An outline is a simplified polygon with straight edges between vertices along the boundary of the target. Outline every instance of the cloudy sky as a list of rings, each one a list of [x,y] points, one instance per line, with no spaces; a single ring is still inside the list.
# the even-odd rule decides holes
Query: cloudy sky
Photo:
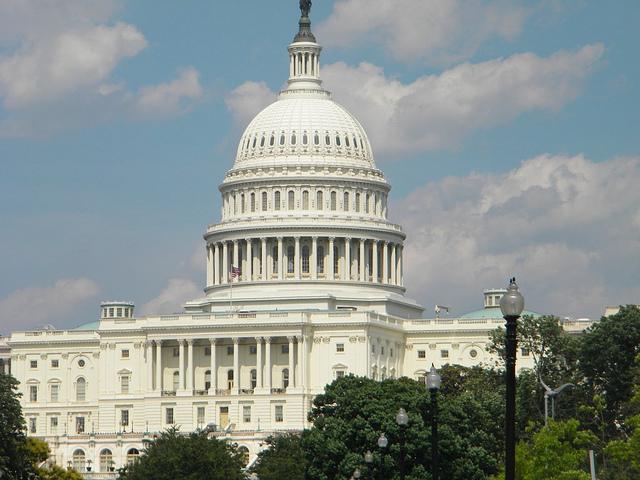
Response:
[[[324,48],[322,76],[328,89],[362,121],[370,136],[378,162],[392,185],[392,220],[403,224],[408,234],[405,265],[408,293],[425,305],[428,316],[436,303],[450,305],[454,315],[481,307],[483,288],[503,286],[510,275],[517,276],[530,309],[574,317],[599,317],[605,305],[640,302],[640,64],[638,59],[640,4],[634,0],[612,2],[547,0],[516,2],[497,0],[315,0],[312,13],[313,29]],[[0,333],[49,323],[66,328],[96,319],[101,299],[135,300],[139,313],[178,312],[183,301],[199,295],[204,281],[203,229],[219,219],[218,184],[233,161],[237,141],[248,120],[273,99],[289,73],[286,48],[296,30],[299,13],[296,0],[271,0],[158,2],[154,0],[0,0]]]

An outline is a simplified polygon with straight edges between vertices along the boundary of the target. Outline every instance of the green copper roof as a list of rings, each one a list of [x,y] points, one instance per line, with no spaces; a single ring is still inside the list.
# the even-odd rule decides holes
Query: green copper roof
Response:
[[[98,330],[100,321],[96,321],[92,322],[86,323],[74,328],[73,330]]]
[[[499,307],[492,307],[479,310],[477,310],[463,315],[459,318],[466,319],[498,319],[502,318],[502,314]],[[525,310],[521,315],[529,315],[535,317],[539,317],[543,315],[536,312]]]

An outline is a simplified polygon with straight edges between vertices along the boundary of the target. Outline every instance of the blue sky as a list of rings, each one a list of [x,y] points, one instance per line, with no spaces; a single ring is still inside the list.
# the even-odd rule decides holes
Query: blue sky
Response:
[[[313,30],[323,46],[323,78],[337,101],[348,107],[368,129],[378,164],[392,185],[394,221],[404,224],[408,234],[406,283],[410,294],[424,304],[429,316],[435,303],[451,305],[456,315],[481,306],[481,289],[502,285],[511,274],[518,276],[530,308],[570,316],[600,316],[605,304],[640,303],[640,194],[636,192],[640,174],[640,64],[638,58],[640,7],[634,0],[617,2],[405,0],[315,0],[312,12]],[[181,302],[199,294],[204,274],[203,230],[219,218],[218,185],[233,162],[237,141],[247,121],[274,97],[289,73],[286,47],[297,29],[297,1],[99,1],[61,0],[44,4],[33,0],[0,0],[0,272],[0,332],[52,323],[63,328],[95,319],[100,299],[132,299],[143,312],[176,311]]]

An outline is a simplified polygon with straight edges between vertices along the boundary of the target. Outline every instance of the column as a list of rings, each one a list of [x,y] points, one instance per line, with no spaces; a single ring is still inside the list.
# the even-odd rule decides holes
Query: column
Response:
[[[262,255],[261,260],[262,276],[262,280],[266,281],[268,277],[267,274],[268,261],[267,258],[267,241],[265,237],[261,237],[261,253]]]
[[[345,265],[343,277],[344,280],[351,280],[351,238],[344,238],[344,251]]]
[[[283,278],[283,257],[284,259],[283,252],[283,237],[279,237],[277,238],[278,244],[278,250],[277,252],[278,256],[277,260],[278,270],[278,280],[282,280]]]
[[[187,376],[186,389],[192,393],[194,388],[193,383],[194,378],[193,363],[193,344],[194,342],[192,338],[187,340],[188,347],[187,370]]]
[[[232,252],[233,257],[233,261],[232,268],[234,267],[238,268],[240,267],[239,262],[239,257],[238,240],[233,240],[233,254]],[[234,281],[232,277],[232,282]]]
[[[227,284],[229,280],[228,249],[228,242],[224,241],[226,242],[223,242],[223,255],[222,264],[223,268],[222,277],[222,282],[223,284]]]
[[[289,388],[295,388],[295,359],[294,340],[294,336],[288,336],[289,348]]]
[[[246,242],[247,247],[246,251],[247,259],[247,264],[246,273],[244,277],[246,281],[253,281],[253,252],[252,243],[253,243],[252,239],[247,239]]]
[[[388,242],[384,240],[383,247],[383,261],[382,270],[383,268],[382,277],[382,282],[383,284],[387,284],[389,280],[388,271]]]
[[[300,279],[300,257],[301,259],[300,250],[300,238],[301,237],[298,236],[294,237],[295,242],[294,265],[294,271],[295,279],[298,280]]]
[[[145,351],[147,366],[147,387],[146,391],[149,392],[153,391],[153,342],[149,340],[145,343]]]
[[[155,340],[156,354],[156,376],[155,389],[157,392],[161,392],[163,387],[162,383],[162,340]]]
[[[329,237],[328,253],[329,259],[329,263],[327,271],[328,271],[328,279],[330,280],[334,280],[335,278],[334,263],[335,263],[334,258],[334,237]]]
[[[217,339],[213,338],[210,338],[210,351],[211,355],[210,358],[211,384],[209,393],[210,395],[215,394],[217,387],[218,389],[217,378],[217,366],[216,349],[216,345]]]
[[[263,373],[262,350],[262,337],[256,337],[256,371],[257,375],[256,382],[256,388],[260,390],[263,386]]]
[[[184,387],[184,378],[185,374],[184,367],[184,339],[178,339],[179,347],[179,381],[178,390],[182,390]]]
[[[378,281],[378,242],[377,240],[373,240],[372,245],[372,281],[375,283],[379,282]]]
[[[305,375],[304,374],[304,354],[303,350],[305,346],[303,342],[303,336],[297,336],[297,343],[298,349],[297,360],[298,370],[299,368],[297,379],[298,377],[298,382],[299,386],[304,388],[306,386],[304,382]]]
[[[211,244],[206,246],[207,258],[206,281],[206,287],[213,285],[213,264],[214,262],[212,248]]]
[[[266,377],[266,387],[271,394],[272,384],[272,375],[271,352],[271,337],[265,337],[265,355]]]
[[[391,268],[391,284],[395,285],[397,284],[396,271],[396,262],[397,244],[392,244],[391,247],[391,260],[390,264]]]
[[[398,263],[398,284],[403,287],[403,246],[399,246]]]
[[[312,236],[312,244],[310,264],[311,278],[314,280],[318,279],[317,274],[317,236]]]
[[[366,281],[365,280],[365,239],[362,238],[358,241],[360,241],[359,250],[359,280],[362,282]]]
[[[239,394],[240,388],[240,383],[239,352],[239,338],[235,337],[233,340],[234,351],[233,352],[233,357],[234,385],[233,393]]]
[[[215,242],[214,249],[214,284],[219,286],[220,282],[220,269],[219,248],[219,244]]]

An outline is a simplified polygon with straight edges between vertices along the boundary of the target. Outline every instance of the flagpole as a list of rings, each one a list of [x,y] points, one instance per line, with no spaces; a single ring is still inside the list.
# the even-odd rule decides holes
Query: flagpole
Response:
[[[230,279],[230,298],[229,302],[230,307],[229,309],[229,313],[232,314],[232,288],[234,279],[233,274],[231,274]],[[233,267],[232,268],[233,270]]]

